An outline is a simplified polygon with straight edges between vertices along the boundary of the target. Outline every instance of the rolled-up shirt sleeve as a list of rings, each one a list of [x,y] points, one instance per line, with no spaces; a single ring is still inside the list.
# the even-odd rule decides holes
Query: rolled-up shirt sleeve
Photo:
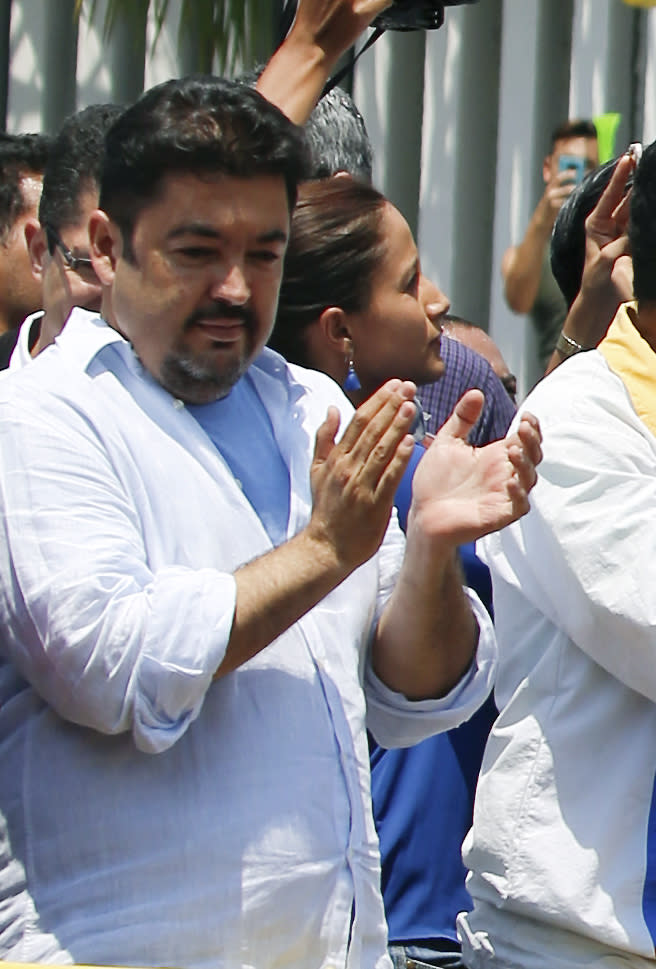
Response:
[[[0,412],[0,481],[4,540],[0,556],[0,605],[4,632],[3,651],[46,702],[62,717],[105,733],[131,732],[138,749],[156,753],[173,745],[196,717],[226,649],[234,616],[236,589],[232,574],[212,568],[150,567],[137,506],[149,496],[129,494],[124,481],[85,419],[71,412],[66,423],[60,418],[49,421],[41,408],[31,419],[28,410],[4,406]]]
[[[475,656],[467,672],[445,697],[433,700],[413,701],[389,689],[376,675],[369,658],[365,667],[364,681],[367,704],[367,725],[380,747],[388,748],[412,746],[432,735],[449,730],[468,720],[485,701],[493,688],[497,665],[497,650],[495,634],[489,614],[473,590],[465,588],[479,628],[479,638]]]

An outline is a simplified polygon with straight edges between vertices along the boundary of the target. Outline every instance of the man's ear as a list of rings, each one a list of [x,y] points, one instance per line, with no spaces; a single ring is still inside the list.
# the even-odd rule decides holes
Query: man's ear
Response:
[[[112,285],[118,260],[122,252],[122,236],[118,227],[103,210],[97,209],[91,213],[89,221],[90,256],[96,273],[102,285],[107,286]]]
[[[326,343],[332,351],[338,351],[342,356],[344,353],[344,340],[352,338],[348,315],[339,307],[332,306],[324,309],[319,318],[318,323],[324,339]]]
[[[41,226],[38,220],[34,218],[29,218],[25,223],[24,229],[26,244],[30,258],[33,276],[41,283],[44,267],[44,258],[48,250],[48,246],[46,232]]]
[[[542,171],[544,183],[548,184],[551,179],[551,174],[552,154],[548,154],[545,158],[543,162],[543,169]]]

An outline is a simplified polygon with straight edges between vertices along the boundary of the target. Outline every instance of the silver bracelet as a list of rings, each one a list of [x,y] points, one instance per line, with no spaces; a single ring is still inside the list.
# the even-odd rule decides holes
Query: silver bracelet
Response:
[[[556,348],[560,354],[567,358],[577,353],[584,351],[584,347],[561,331],[561,332],[556,343]]]

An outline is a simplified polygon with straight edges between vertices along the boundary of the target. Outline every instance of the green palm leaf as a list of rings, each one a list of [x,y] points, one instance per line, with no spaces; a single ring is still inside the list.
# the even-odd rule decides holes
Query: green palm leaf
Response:
[[[231,73],[240,66],[249,66],[256,60],[266,60],[272,49],[275,4],[270,0],[183,0],[179,25],[179,41],[191,43],[195,56],[197,70],[211,71],[216,57],[219,71]],[[106,38],[110,36],[119,20],[135,30],[142,30],[151,6],[155,23],[154,49],[169,12],[170,0],[107,0],[103,29]],[[75,15],[79,18],[83,10],[92,21],[97,16],[98,0],[75,0]]]

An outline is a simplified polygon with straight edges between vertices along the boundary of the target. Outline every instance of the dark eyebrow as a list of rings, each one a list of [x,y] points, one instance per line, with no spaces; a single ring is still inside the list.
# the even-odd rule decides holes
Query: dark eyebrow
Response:
[[[417,255],[411,264],[405,267],[401,277],[406,284],[412,280],[419,271],[420,263],[419,255]]]
[[[193,235],[213,240],[220,240],[225,237],[222,232],[204,223],[191,222],[193,223],[185,223],[172,229],[168,234],[167,238],[171,240],[182,236]],[[261,234],[256,239],[257,244],[280,243],[286,243],[288,237],[286,232],[277,228]]]
[[[256,241],[261,244],[281,242],[279,243],[286,243],[288,237],[287,233],[280,229],[276,229],[258,236]]]

